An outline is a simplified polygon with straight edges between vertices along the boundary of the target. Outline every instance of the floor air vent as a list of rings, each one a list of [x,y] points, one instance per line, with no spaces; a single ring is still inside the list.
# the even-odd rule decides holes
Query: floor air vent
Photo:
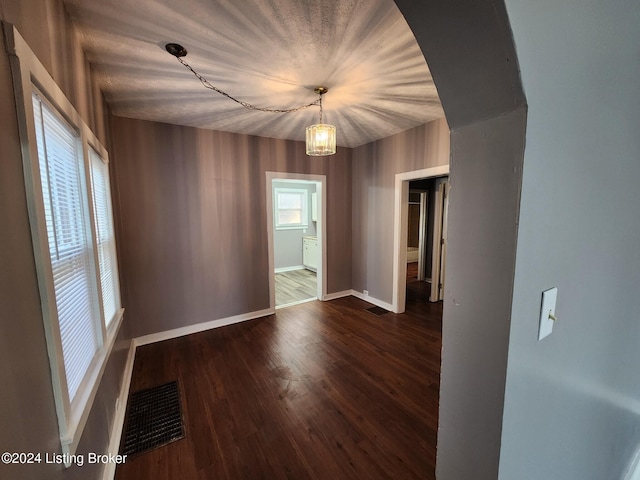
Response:
[[[163,385],[133,393],[129,397],[125,427],[120,454],[131,456],[142,453],[184,437],[184,431],[180,401],[180,394],[177,380]]]
[[[378,306],[376,306],[368,308],[365,310],[378,316],[380,316],[391,312],[383,308]]]

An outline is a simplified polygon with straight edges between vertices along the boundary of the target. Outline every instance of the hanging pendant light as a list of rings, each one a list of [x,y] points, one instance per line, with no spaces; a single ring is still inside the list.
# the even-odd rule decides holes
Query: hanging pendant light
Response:
[[[164,46],[168,53],[172,55],[200,81],[204,87],[220,94],[237,103],[245,108],[256,111],[275,113],[290,113],[319,105],[320,107],[320,123],[306,127],[306,154],[312,156],[323,156],[334,155],[336,152],[336,128],[335,126],[322,123],[323,117],[322,97],[329,89],[323,86],[316,87],[313,91],[319,95],[319,99],[311,103],[283,109],[275,108],[258,107],[233,96],[213,85],[203,76],[196,71],[183,57],[187,56],[187,51],[182,45],[175,43],[169,43]]]
[[[325,87],[320,86],[313,90],[319,95],[320,117],[320,123],[306,127],[306,154],[310,156],[324,156],[336,154],[336,126],[321,123],[323,118],[322,96],[329,90]]]

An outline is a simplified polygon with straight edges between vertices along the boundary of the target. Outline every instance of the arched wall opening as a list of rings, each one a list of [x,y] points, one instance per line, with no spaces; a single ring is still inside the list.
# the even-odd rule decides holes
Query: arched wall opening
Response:
[[[442,102],[451,132],[449,238],[443,321],[443,340],[437,463],[436,476],[443,479],[498,478],[498,472],[515,261],[518,220],[527,112],[511,30],[504,3],[490,0],[468,0],[452,2],[396,0],[397,5],[411,27],[427,61]]]

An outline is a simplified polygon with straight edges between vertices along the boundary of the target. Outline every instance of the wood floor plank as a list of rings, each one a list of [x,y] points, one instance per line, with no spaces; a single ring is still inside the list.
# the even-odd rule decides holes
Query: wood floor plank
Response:
[[[186,434],[184,439],[129,459],[117,468],[116,480],[211,479],[435,479],[435,466],[441,339],[441,303],[432,304],[427,301],[428,285],[423,282],[408,282],[407,311],[399,316],[391,313],[379,316],[366,311],[370,304],[350,296],[326,303],[315,301],[279,310],[276,315],[141,347],[137,350],[131,392],[177,379],[181,386]]]
[[[276,306],[281,306],[313,298],[317,298],[317,278],[316,273],[306,269],[301,269],[284,272],[275,273],[275,294]]]

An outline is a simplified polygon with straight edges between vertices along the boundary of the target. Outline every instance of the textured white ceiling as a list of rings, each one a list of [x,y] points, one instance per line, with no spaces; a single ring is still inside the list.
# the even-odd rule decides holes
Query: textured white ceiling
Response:
[[[189,52],[185,60],[215,86],[242,100],[261,107],[288,108],[317,100],[313,88],[321,84],[330,88],[323,100],[325,122],[336,125],[339,146],[353,147],[379,139],[444,116],[428,67],[408,25],[392,0],[100,0],[65,0],[68,10],[80,29],[84,48],[114,114],[127,117],[270,137],[303,140],[305,126],[318,122],[319,109],[315,107],[290,114],[280,114],[251,111],[206,88],[163,47],[172,41],[183,45]]]

